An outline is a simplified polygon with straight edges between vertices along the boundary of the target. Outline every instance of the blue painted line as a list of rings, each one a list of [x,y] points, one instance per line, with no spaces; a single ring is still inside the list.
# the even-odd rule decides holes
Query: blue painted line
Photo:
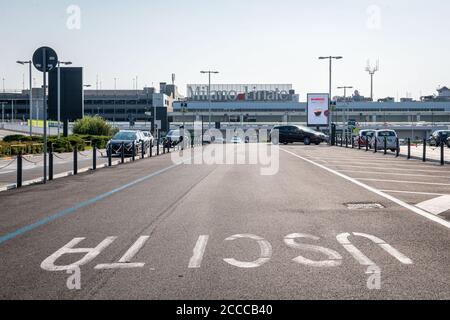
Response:
[[[149,175],[138,179],[130,183],[124,185],[118,188],[105,193],[98,196],[89,200],[82,202],[70,208],[61,211],[53,215],[38,221],[32,224],[19,229],[6,235],[0,237],[0,244],[13,239],[17,237],[33,230],[44,225],[48,224],[57,219],[74,213],[80,209],[96,203],[119,192],[143,182],[161,174],[170,170],[182,164],[182,162],[173,165],[166,168],[153,173]]]

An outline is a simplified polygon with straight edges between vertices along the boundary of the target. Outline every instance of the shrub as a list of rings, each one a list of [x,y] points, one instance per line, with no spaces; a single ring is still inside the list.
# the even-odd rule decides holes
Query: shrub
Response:
[[[90,117],[92,116],[87,116],[82,119],[78,120],[74,123],[73,134],[84,135],[107,136],[112,135],[113,131],[112,127],[102,118],[98,116]]]

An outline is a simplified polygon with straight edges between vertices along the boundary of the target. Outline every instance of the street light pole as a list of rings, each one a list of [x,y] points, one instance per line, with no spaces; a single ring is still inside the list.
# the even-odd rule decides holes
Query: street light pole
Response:
[[[202,74],[208,74],[208,80],[209,78],[208,85],[208,91],[209,109],[209,124],[208,129],[210,130],[211,128],[212,114],[212,110],[211,91],[211,74],[217,74],[220,72],[216,71],[201,71]]]
[[[332,112],[331,108],[332,92],[332,60],[334,59],[339,60],[343,58],[342,56],[330,56],[326,57],[319,57],[319,60],[323,60],[328,59],[329,61],[329,104],[330,104],[328,121],[329,127],[329,131],[331,137],[332,127]],[[330,144],[332,139],[330,139]]]
[[[28,61],[17,61],[17,63],[23,65],[28,64],[29,66],[29,105],[30,111],[29,115],[30,121],[30,136],[32,136],[32,123],[33,119],[32,115],[33,115],[32,109],[33,99],[32,89],[33,87],[32,68],[32,61],[30,60]]]

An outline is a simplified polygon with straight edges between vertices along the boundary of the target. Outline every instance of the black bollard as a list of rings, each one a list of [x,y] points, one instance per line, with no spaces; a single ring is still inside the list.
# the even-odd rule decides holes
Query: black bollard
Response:
[[[78,151],[77,146],[74,146],[73,151],[73,174],[76,175],[78,174]]]
[[[111,167],[112,165],[112,146],[110,143],[108,146],[107,157],[108,155],[108,166]]]
[[[384,137],[384,155],[387,155],[387,137]]]
[[[124,164],[125,160],[125,145],[123,141],[121,144],[121,163]]]
[[[425,162],[426,162],[426,154],[427,142],[425,138],[424,137],[423,144],[423,157],[422,161]]]
[[[133,141],[132,146],[132,159],[133,163],[135,161],[136,153],[136,146],[135,141]]]
[[[23,162],[22,155],[22,151],[20,150],[18,155],[17,158],[17,188],[21,188],[22,186],[22,177],[23,171],[22,173],[23,167]]]
[[[440,145],[441,149],[441,164],[442,166],[445,165],[445,149],[444,147],[445,145],[442,141]]]
[[[142,141],[141,146],[141,159],[144,159],[145,157],[145,145],[144,141]]]
[[[97,148],[95,144],[93,147],[93,170],[94,172],[97,168]]]
[[[411,140],[412,139],[408,138],[407,143],[407,147],[408,151],[407,154],[407,158],[408,160],[411,159]]]
[[[49,181],[52,181],[53,179],[54,166],[53,164],[54,156],[53,145],[51,145],[49,149],[49,170],[48,175],[49,173]]]

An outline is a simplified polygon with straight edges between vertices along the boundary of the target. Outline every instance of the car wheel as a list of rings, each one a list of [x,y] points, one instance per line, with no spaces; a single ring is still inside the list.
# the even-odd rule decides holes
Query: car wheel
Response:
[[[309,145],[311,144],[311,141],[309,137],[306,137],[304,140],[304,144],[308,146]]]
[[[317,146],[321,144],[321,142],[315,142],[315,146],[316,144]]]

